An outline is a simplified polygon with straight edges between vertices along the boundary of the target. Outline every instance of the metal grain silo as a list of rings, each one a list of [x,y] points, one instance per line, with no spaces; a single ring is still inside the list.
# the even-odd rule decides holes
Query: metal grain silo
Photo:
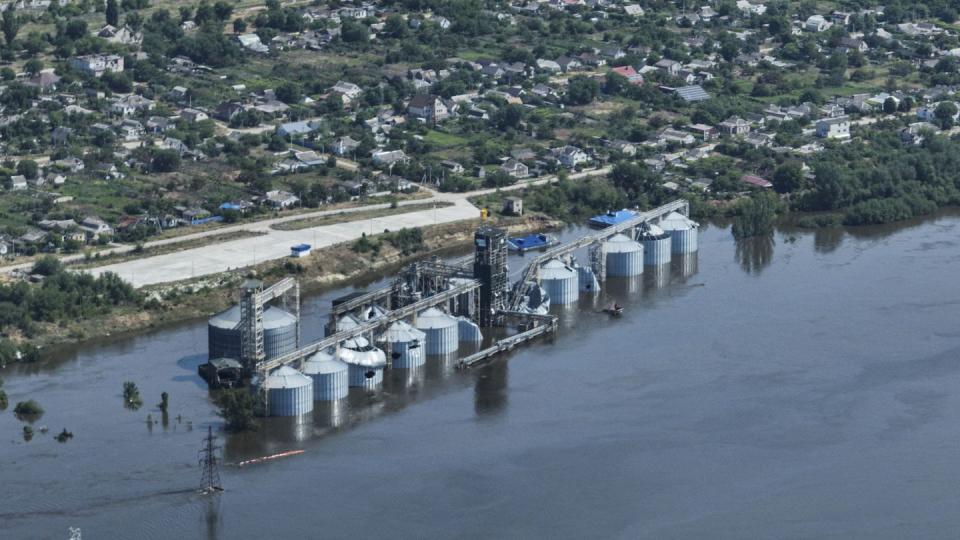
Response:
[[[660,221],[659,226],[671,237],[672,253],[677,254],[686,254],[695,252],[698,248],[698,232],[699,224],[685,216],[677,212],[672,212]]]
[[[267,394],[268,416],[297,416],[311,412],[313,408],[313,382],[311,378],[288,366],[282,366],[267,376],[264,383]]]
[[[606,255],[606,271],[608,277],[630,277],[642,274],[644,263],[644,247],[624,234],[617,234],[605,241],[603,248]]]
[[[588,266],[577,267],[579,287],[580,292],[593,293],[599,292],[601,287],[599,282],[592,268]]]
[[[384,343],[385,350],[389,355],[391,367],[401,369],[409,369],[424,365],[425,359],[425,342],[426,334],[404,321],[397,321],[390,325],[387,330],[380,338],[380,342]]]
[[[344,343],[339,350],[339,359],[348,365],[348,372],[349,386],[371,389],[379,387],[383,381],[383,371],[386,364],[386,355],[381,349],[371,346],[364,337],[357,340],[350,340]]]
[[[644,264],[648,266],[658,266],[664,264],[669,263],[671,259],[671,242],[670,235],[664,232],[659,226],[652,224],[644,224],[643,228],[640,233],[638,239],[643,247],[644,260]]]
[[[329,353],[325,351],[320,351],[305,361],[301,371],[313,380],[313,401],[333,401],[345,398],[348,393],[348,365],[336,359]]]
[[[234,306],[208,319],[208,349],[210,358],[224,358],[241,359],[241,311],[239,306]],[[297,348],[297,320],[294,315],[274,306],[269,306],[263,312],[264,350],[267,360],[293,351]]]
[[[549,297],[552,305],[563,305],[575,302],[579,296],[578,286],[579,281],[577,272],[558,259],[552,259],[540,267],[539,274],[541,286]]]
[[[459,342],[458,332],[459,326],[457,319],[436,308],[429,308],[417,315],[416,327],[426,333],[426,355],[446,355],[457,352]]]
[[[483,338],[482,332],[479,326],[473,321],[468,318],[460,316],[462,317],[458,317],[458,328],[459,342],[468,343],[478,343],[482,342]]]

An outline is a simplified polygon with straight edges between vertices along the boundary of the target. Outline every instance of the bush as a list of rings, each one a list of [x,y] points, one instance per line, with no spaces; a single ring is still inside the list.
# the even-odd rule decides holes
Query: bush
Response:
[[[733,222],[732,233],[737,240],[756,236],[765,236],[772,233],[775,225],[777,209],[777,200],[775,195],[768,193],[761,193],[738,204],[739,212]]]
[[[14,413],[19,416],[38,416],[44,413],[44,409],[34,400],[31,399],[25,402],[18,402],[14,409]]]
[[[241,389],[224,390],[217,401],[220,411],[216,414],[225,420],[225,427],[227,431],[236,432],[255,430],[258,426],[255,418],[258,411],[262,411],[262,404],[257,396],[247,390]]]

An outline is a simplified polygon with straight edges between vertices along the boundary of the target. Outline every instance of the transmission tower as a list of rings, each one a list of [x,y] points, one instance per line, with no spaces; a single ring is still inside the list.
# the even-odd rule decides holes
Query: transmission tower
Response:
[[[208,493],[223,491],[220,481],[219,470],[219,460],[217,453],[220,447],[215,444],[215,438],[212,434],[212,427],[208,425],[208,433],[204,440],[203,446],[199,452],[199,462],[201,469],[201,492]]]

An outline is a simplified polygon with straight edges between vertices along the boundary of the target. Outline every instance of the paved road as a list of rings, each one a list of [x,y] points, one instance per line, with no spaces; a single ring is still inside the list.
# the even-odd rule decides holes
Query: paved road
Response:
[[[364,219],[291,231],[274,230],[270,226],[279,223],[312,217],[382,208],[388,208],[388,203],[341,210],[323,211],[280,217],[249,224],[238,225],[184,236],[173,239],[150,242],[147,246],[160,245],[241,230],[264,232],[261,236],[237,239],[216,244],[101,266],[90,270],[95,276],[105,272],[114,272],[137,287],[182,280],[227,271],[289,256],[290,246],[300,243],[307,243],[319,248],[360,238],[364,234],[380,234],[386,229],[393,231],[405,227],[421,227],[479,218],[481,212],[468,201],[468,197],[495,192],[494,188],[465,193],[434,193],[427,199],[404,201],[398,204],[407,205],[435,201],[451,202],[452,206],[434,208],[370,219]],[[555,181],[556,177],[551,176],[507,187],[502,190],[511,190]],[[608,174],[610,167],[570,175],[572,179]]]

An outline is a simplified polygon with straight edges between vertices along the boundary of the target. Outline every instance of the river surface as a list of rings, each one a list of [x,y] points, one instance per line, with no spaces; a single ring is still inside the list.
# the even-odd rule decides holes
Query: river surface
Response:
[[[69,526],[81,528],[84,539],[291,538],[958,538],[960,528],[960,214],[948,213],[897,227],[817,231],[779,230],[773,238],[736,245],[726,227],[710,226],[701,231],[699,257],[638,281],[611,281],[600,297],[559,311],[562,331],[476,369],[456,371],[448,360],[432,359],[420,373],[390,372],[383,392],[368,394],[351,389],[350,403],[318,409],[302,422],[269,418],[257,433],[226,437],[196,367],[206,358],[206,325],[200,321],[99,345],[87,345],[38,365],[11,365],[1,372],[12,405],[0,417],[0,539],[67,538]],[[224,447],[223,495],[198,496],[197,451],[209,425]],[[304,338],[319,337],[330,300],[347,291],[342,289],[306,299]],[[33,423],[35,437],[26,443],[12,404],[35,397],[47,411]],[[146,404],[136,412],[123,408],[122,382],[136,381]],[[244,459],[298,449],[304,454],[251,466],[234,465]],[[614,298],[627,307],[623,317],[614,321],[596,310]],[[170,394],[170,414],[165,420],[155,406],[164,390]],[[76,436],[64,444],[52,439],[64,427]],[[513,272],[521,268],[522,258],[510,257]]]

